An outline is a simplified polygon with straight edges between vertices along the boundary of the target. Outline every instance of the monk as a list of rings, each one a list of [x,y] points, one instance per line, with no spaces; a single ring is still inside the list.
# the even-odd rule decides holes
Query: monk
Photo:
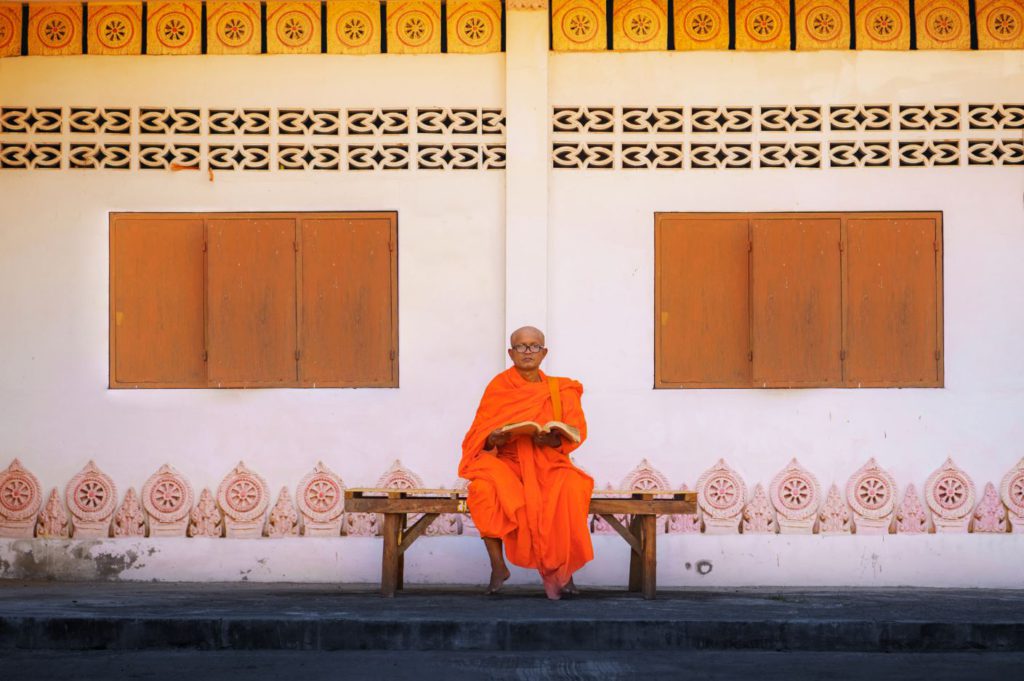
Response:
[[[543,332],[533,327],[524,327],[512,332],[508,354],[514,365],[492,379],[485,390],[473,422],[464,439],[458,475],[469,480],[467,504],[473,520],[483,539],[491,562],[491,575],[487,593],[496,593],[511,575],[502,554],[503,548],[512,564],[539,570],[547,597],[554,600],[577,593],[571,576],[594,556],[587,520],[594,480],[571,462],[569,456],[586,438],[586,424],[580,401],[584,387],[573,379],[548,377],[539,368],[547,353]],[[546,424],[554,419],[579,429],[580,444],[556,432],[514,436],[499,431],[506,425],[528,421]]]

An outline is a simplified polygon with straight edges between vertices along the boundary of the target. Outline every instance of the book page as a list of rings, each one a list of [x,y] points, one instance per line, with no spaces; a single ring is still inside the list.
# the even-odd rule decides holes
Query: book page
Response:
[[[581,441],[579,430],[575,427],[560,421],[551,421],[544,425],[543,432],[555,432],[564,437],[576,443]]]
[[[508,424],[502,427],[500,432],[509,434],[513,436],[526,435],[531,437],[535,434],[542,431],[542,427],[538,423],[530,421]]]

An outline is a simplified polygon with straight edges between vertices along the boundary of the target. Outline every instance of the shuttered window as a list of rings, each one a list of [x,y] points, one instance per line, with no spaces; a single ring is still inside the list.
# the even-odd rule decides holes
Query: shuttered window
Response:
[[[111,298],[110,387],[397,387],[397,216],[393,213],[299,213],[295,214],[112,214],[111,219]]]
[[[941,387],[943,383],[942,332],[942,230],[940,213],[694,214],[656,214],[655,238],[655,387]]]

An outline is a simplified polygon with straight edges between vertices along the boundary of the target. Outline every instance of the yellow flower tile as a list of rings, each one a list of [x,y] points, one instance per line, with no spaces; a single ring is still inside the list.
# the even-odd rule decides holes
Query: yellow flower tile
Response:
[[[790,16],[789,3],[778,0],[736,0],[736,49],[753,51],[770,50],[788,50],[790,46],[789,20]]]
[[[677,0],[674,5],[675,50],[728,50],[730,36],[728,0]]]
[[[607,49],[606,3],[593,0],[552,0],[552,41],[554,51],[602,51]]]
[[[88,53],[92,55],[141,55],[143,26],[142,21],[142,2],[119,2],[107,3],[91,2],[88,6]]]
[[[858,50],[910,50],[910,27],[909,0],[857,0],[855,14],[856,46]]]
[[[28,34],[28,51],[30,55],[52,56],[63,55],[82,55],[82,4],[63,3],[65,4],[34,4],[30,6]]]
[[[21,54],[22,20],[22,7],[20,3],[0,3],[0,57],[17,56]]]
[[[148,2],[147,31],[147,54],[156,55],[201,55],[201,2],[197,0],[189,0],[181,2],[172,2],[152,1]]]
[[[447,0],[447,52],[452,53],[478,53],[501,52],[501,0]]]
[[[979,49],[1024,49],[1024,0],[976,0],[976,18]]]
[[[387,0],[387,52],[397,54],[416,54],[439,53],[441,49],[441,0]]]
[[[614,0],[612,21],[613,25],[613,46],[615,50],[666,50],[668,43],[668,0]]]
[[[847,0],[795,0],[796,19],[795,24],[797,50],[849,50],[851,31],[849,16],[849,5]]]
[[[970,18],[968,0],[918,0],[915,6],[915,18],[918,49],[950,49],[969,50],[971,42]]]
[[[208,0],[207,5],[207,54],[259,54],[261,50],[262,31],[260,2],[256,1],[237,2],[230,0]]]
[[[293,2],[268,0],[266,28],[267,32],[267,52],[271,54],[317,54],[321,52],[321,7],[319,2]]]
[[[327,52],[335,54],[375,54],[380,52],[381,38],[380,6],[378,0],[327,0]]]

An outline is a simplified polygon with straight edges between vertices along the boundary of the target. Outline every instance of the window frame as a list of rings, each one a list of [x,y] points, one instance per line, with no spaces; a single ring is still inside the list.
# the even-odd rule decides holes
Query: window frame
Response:
[[[944,232],[942,211],[846,211],[712,212],[656,211],[654,215],[654,274],[653,327],[654,389],[732,389],[815,388],[945,388],[944,313]],[[661,221],[674,219],[707,220],[747,219],[748,223],[748,314],[747,333],[750,344],[750,360],[752,368],[755,338],[753,299],[755,280],[753,265],[753,221],[758,220],[787,219],[793,220],[840,219],[840,263],[841,375],[837,382],[794,383],[780,382],[764,385],[754,383],[752,370],[750,383],[724,382],[671,381],[662,378],[661,328],[663,273],[666,263],[662,262]],[[934,221],[935,275],[935,317],[936,379],[923,381],[885,380],[853,382],[848,379],[846,358],[849,347],[849,247],[847,223],[851,219],[925,219]]]
[[[398,388],[400,383],[399,322],[398,308],[399,278],[398,212],[394,210],[362,211],[183,211],[179,212],[111,211],[108,215],[108,389],[186,389],[205,390],[209,389],[288,388],[295,389],[316,388]],[[364,381],[303,381],[299,363],[302,353],[302,344],[300,316],[302,311],[302,221],[309,219],[345,219],[343,218],[388,220],[390,224],[389,238],[389,309],[390,337],[391,379],[377,383],[368,383]],[[206,381],[203,385],[170,381],[141,382],[137,381],[118,381],[116,374],[117,350],[116,309],[116,257],[115,222],[125,218],[143,218],[149,220],[203,219],[203,304],[204,364],[206,368]],[[209,221],[217,219],[287,219],[295,221],[295,313],[297,358],[295,381],[270,383],[259,381],[235,381],[218,384],[210,380],[208,359],[209,347]]]

